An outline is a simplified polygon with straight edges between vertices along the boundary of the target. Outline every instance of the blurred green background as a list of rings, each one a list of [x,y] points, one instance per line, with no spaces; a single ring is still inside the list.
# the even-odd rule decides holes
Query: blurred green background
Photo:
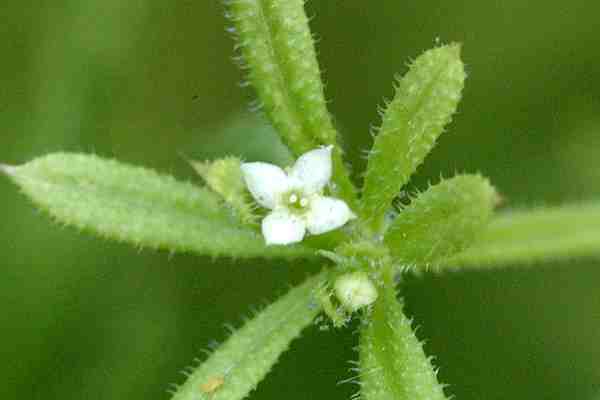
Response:
[[[558,1],[522,0],[476,1],[312,0],[307,4],[327,85],[327,95],[358,180],[364,166],[363,151],[370,146],[369,129],[379,122],[377,106],[392,95],[392,77],[406,71],[407,62],[437,42],[462,41],[469,76],[460,112],[412,184],[419,188],[455,173],[480,171],[491,178],[512,208],[600,199],[600,3],[587,0]],[[0,178],[0,399],[168,399],[169,384],[184,382],[180,371],[214,343],[226,338],[225,322],[236,325],[256,307],[274,298],[320,266],[257,261],[236,263],[193,256],[145,251],[92,238],[52,224],[26,201],[5,178]],[[255,98],[250,89],[238,87],[243,77],[232,60],[233,41],[225,31],[227,23],[220,1],[91,0],[3,1],[0,11],[0,161],[17,164],[53,151],[92,152],[198,181],[180,156],[213,157],[225,149],[219,129]],[[532,268],[410,277],[401,288],[428,354],[435,355],[441,378],[458,399],[593,399],[600,395],[600,262],[570,262]],[[315,329],[309,329],[252,395],[251,399],[347,399],[359,387],[335,383],[352,375],[348,361],[355,360],[356,328],[338,332]]]

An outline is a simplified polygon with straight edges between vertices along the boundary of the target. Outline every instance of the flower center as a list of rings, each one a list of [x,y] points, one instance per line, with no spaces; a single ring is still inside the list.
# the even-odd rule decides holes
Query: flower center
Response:
[[[309,199],[302,193],[298,191],[293,190],[283,195],[284,204],[291,212],[298,213],[303,213],[307,211],[309,204]]]

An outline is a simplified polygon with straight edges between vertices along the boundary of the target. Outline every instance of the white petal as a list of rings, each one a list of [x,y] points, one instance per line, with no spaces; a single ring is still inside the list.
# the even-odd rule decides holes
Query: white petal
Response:
[[[307,194],[313,194],[321,191],[331,178],[332,172],[332,166],[331,153],[334,146],[326,146],[308,152],[299,157],[289,173],[291,179]]]
[[[285,172],[277,166],[271,164],[260,162],[253,162],[251,163],[243,163],[241,166],[244,180],[249,190],[256,201],[262,206],[271,209],[275,208],[282,193],[289,189],[288,178]]]
[[[290,213],[286,210],[277,210],[272,212],[263,219],[262,224],[262,231],[266,244],[270,245],[274,244],[279,245],[284,245],[302,241],[305,233],[306,227],[304,220]]]
[[[314,196],[311,200],[310,205],[310,209],[306,216],[307,222],[307,228],[311,234],[321,234],[338,228],[342,226],[351,219],[356,217],[352,212],[344,201],[326,196]]]

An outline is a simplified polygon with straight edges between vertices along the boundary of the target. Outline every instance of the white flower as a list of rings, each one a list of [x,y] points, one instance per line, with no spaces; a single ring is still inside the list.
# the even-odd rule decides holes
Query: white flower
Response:
[[[310,151],[302,155],[290,169],[286,172],[279,167],[271,164],[260,162],[243,163],[241,167],[245,183],[258,204],[273,211],[262,220],[262,232],[267,245],[274,244],[284,245],[299,242],[303,239],[306,231],[314,235],[324,233],[339,228],[355,216],[344,201],[322,195],[322,191],[331,178],[332,172],[332,165],[331,156],[332,146],[327,146]]]

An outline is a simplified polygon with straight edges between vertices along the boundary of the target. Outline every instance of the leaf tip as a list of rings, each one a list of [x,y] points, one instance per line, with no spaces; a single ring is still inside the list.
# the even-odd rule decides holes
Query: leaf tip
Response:
[[[203,179],[205,179],[208,172],[209,167],[209,163],[186,158],[185,161],[193,168],[196,173],[200,175]]]
[[[0,164],[0,173],[2,173],[8,176],[14,176],[16,173],[18,167],[6,164]]]
[[[462,56],[461,55],[463,44],[460,42],[451,42],[445,46],[448,50],[449,52],[458,57]]]

